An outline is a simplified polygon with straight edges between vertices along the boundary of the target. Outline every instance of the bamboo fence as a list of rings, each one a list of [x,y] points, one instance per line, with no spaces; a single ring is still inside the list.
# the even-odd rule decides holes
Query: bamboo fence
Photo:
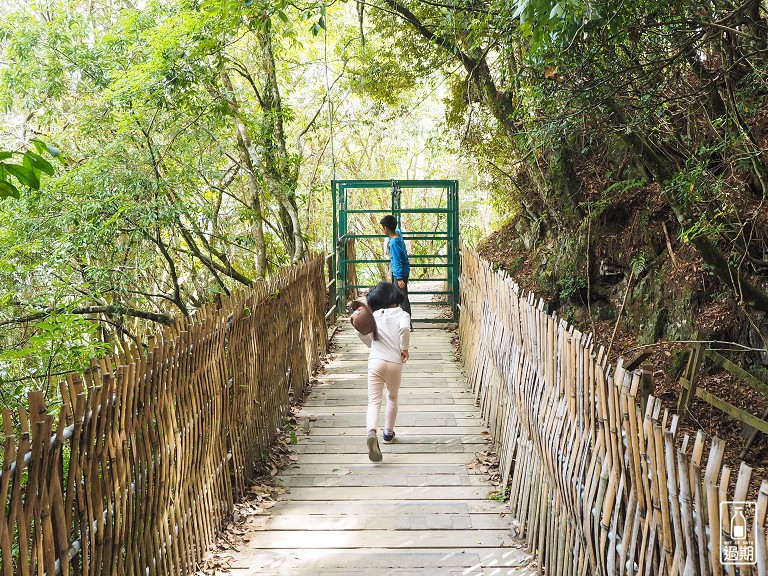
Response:
[[[206,307],[168,329],[143,351],[101,360],[83,375],[74,375],[59,384],[61,408],[56,416],[50,414],[40,393],[30,393],[28,409],[20,409],[16,428],[9,410],[2,413],[4,439],[1,456],[0,499],[4,506],[0,527],[0,575],[117,575],[192,574],[232,511],[234,499],[242,495],[288,414],[291,394],[300,398],[327,339],[324,317],[326,296],[322,257],[315,258],[226,299],[219,308]]]
[[[651,396],[644,413],[640,410],[637,395],[641,374],[623,369],[621,362],[608,366],[604,347],[595,348],[591,338],[554,316],[545,313],[543,301],[519,288],[508,275],[496,271],[465,246],[462,251],[460,338],[463,357],[474,393],[497,445],[504,486],[509,489],[509,505],[514,524],[531,551],[537,552],[539,573],[558,576],[611,575],[767,575],[765,518],[768,507],[768,481],[753,477],[751,468],[742,462],[737,472],[723,463],[725,443],[700,431],[694,439],[677,431],[678,418]],[[754,552],[753,565],[738,566],[722,565],[721,551],[732,548],[731,518],[737,511],[725,501],[743,501],[756,500],[753,519],[746,528]]]

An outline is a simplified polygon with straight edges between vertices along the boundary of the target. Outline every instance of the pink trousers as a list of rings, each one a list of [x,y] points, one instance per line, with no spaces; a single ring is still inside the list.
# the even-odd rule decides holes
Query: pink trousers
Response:
[[[383,392],[386,387],[387,401],[385,413],[385,430],[394,430],[398,409],[398,394],[402,379],[402,363],[395,363],[377,359],[370,359],[368,365],[368,405],[366,419],[367,432],[376,429],[382,401]]]

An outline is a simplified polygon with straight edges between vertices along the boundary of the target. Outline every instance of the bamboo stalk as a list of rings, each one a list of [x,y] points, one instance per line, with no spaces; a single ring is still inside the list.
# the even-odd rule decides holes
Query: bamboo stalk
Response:
[[[667,492],[673,531],[674,535],[675,550],[673,558],[673,567],[671,573],[677,572],[682,573],[683,569],[683,558],[685,557],[684,540],[680,507],[680,496],[678,491],[678,487],[676,459],[676,449],[674,443],[674,438],[670,430],[664,433],[665,439],[665,460],[667,472]]]
[[[28,576],[30,572],[29,561],[30,554],[29,549],[29,527],[24,514],[24,505],[21,498],[21,482],[17,476],[14,480],[9,507],[8,517],[11,524],[16,524],[18,546],[17,565],[18,574],[22,576]],[[22,416],[21,421],[21,432],[17,452],[16,469],[21,471],[25,455],[31,447],[30,437],[28,430],[28,422],[25,422],[26,418]],[[20,410],[20,415],[24,414],[24,410]]]
[[[593,531],[600,573],[606,574],[607,569],[606,564],[606,560],[601,519],[601,512],[603,508],[607,489],[609,484],[609,476],[611,475],[610,460],[604,460],[592,513],[594,518],[594,522]]]
[[[656,476],[656,481],[659,488],[659,504],[661,515],[661,537],[660,541],[664,554],[664,566],[671,572],[673,561],[673,522],[670,517],[675,512],[670,513],[670,496],[668,492],[668,479],[671,473],[666,464],[666,458],[663,427],[655,423],[653,426],[653,433]]]
[[[630,496],[626,512],[624,525],[622,529],[622,538],[618,561],[618,575],[623,576],[626,574],[633,574],[634,572],[627,569],[628,557],[631,561],[632,558],[628,556],[630,541],[632,534],[632,528],[635,518],[635,511],[637,507],[637,501],[634,493],[630,491]]]
[[[10,410],[3,408],[2,413],[3,430],[5,437],[5,442],[3,454],[3,464],[2,468],[3,474],[0,480],[0,500],[3,504],[4,511],[8,498],[11,476],[11,465],[16,461],[16,439],[12,424],[12,418]],[[0,556],[2,560],[3,576],[12,576],[14,572],[12,545],[12,537],[13,531],[11,527],[13,523],[13,516],[4,514],[0,520]]]
[[[703,575],[709,574],[707,547],[705,528],[706,522],[705,510],[703,499],[702,481],[700,469],[699,465],[691,464],[693,475],[694,515],[694,528],[697,539],[698,549],[699,572]]]
[[[766,549],[766,516],[768,512],[768,481],[763,479],[759,491],[755,511],[754,526],[755,556],[757,572],[759,576],[766,576],[768,573],[768,552]]]
[[[731,472],[731,468],[727,466],[723,466],[721,471],[720,482],[718,488],[718,506],[721,510],[719,531],[721,535],[726,533],[730,539],[730,529],[729,520],[731,515],[731,511],[725,502],[729,501],[728,490]],[[723,565],[723,571],[730,576],[734,574],[733,566],[727,565]]]
[[[635,509],[634,518],[630,538],[630,547],[627,559],[629,566],[627,571],[629,575],[636,573],[635,571],[639,568],[639,562],[635,562],[636,553],[636,549],[638,542],[638,535],[643,519],[643,513],[640,507],[638,505]]]
[[[693,504],[689,481],[688,469],[690,461],[687,452],[680,451],[677,455],[678,465],[678,479],[680,487],[680,491],[679,495],[681,506],[681,510],[682,528],[685,545],[685,567],[684,574],[693,569],[693,574],[699,575],[699,568],[697,560],[697,550],[694,535],[693,515],[692,508]]]
[[[709,526],[710,532],[710,564],[712,567],[712,571],[715,576],[722,576],[723,570],[720,551],[721,543],[721,539],[719,503],[716,480],[713,482],[709,482],[705,481],[705,488],[707,496]]]
[[[608,530],[607,568],[607,574],[611,576],[615,576],[617,569],[616,564],[617,546],[616,542],[618,530],[619,516],[620,506],[615,505],[611,514],[611,521]],[[625,477],[622,469],[617,490],[618,496],[623,492]],[[609,486],[609,494],[610,492],[610,484]]]

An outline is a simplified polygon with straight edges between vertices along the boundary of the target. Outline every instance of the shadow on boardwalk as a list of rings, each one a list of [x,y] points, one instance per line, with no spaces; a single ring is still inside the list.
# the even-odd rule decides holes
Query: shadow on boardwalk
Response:
[[[411,360],[406,367],[401,392],[396,441],[381,445],[384,458],[378,465],[368,461],[365,440],[366,375],[367,351],[346,322],[336,336],[338,350],[299,414],[309,423],[308,434],[299,438],[297,462],[277,477],[287,491],[268,516],[250,516],[246,524],[246,545],[226,555],[235,556],[230,572],[245,576],[267,574],[313,575],[318,574],[461,574],[505,574],[525,576],[536,572],[527,566],[531,557],[513,539],[507,507],[487,497],[493,489],[486,477],[467,467],[476,458],[475,454],[487,450],[483,425],[459,364],[455,362],[449,332],[434,328],[418,328],[412,335]]]

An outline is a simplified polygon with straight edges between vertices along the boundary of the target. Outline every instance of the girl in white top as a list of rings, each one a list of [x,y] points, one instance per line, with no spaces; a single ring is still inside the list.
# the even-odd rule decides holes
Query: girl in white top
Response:
[[[385,442],[391,442],[395,436],[394,428],[398,409],[398,394],[401,383],[403,363],[409,359],[410,315],[398,307],[403,298],[401,293],[395,289],[393,285],[382,281],[368,292],[367,301],[372,310],[377,329],[377,336],[375,340],[369,335],[357,334],[370,349],[368,365],[368,406],[366,420],[368,454],[371,461],[378,462],[383,459],[377,440],[377,424],[382,401],[382,394],[385,387],[387,392],[387,402],[383,438]]]

